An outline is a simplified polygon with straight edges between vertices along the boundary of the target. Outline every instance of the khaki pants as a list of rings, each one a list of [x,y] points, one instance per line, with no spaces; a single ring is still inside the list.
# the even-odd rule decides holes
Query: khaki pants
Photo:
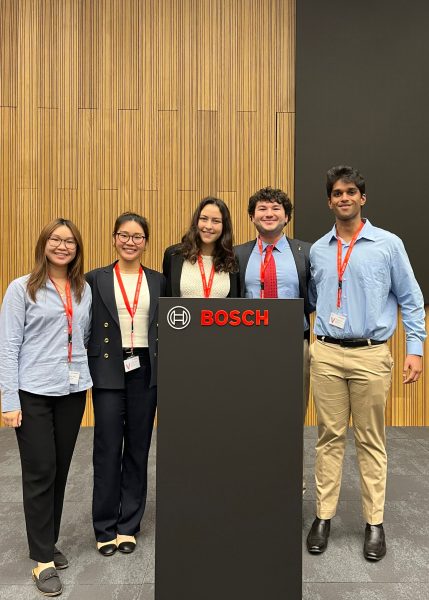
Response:
[[[317,341],[310,347],[310,359],[311,377],[318,421],[318,440],[316,448],[316,470],[317,516],[322,519],[330,519],[335,515],[340,490],[343,460],[349,419],[352,414],[356,450],[360,474],[363,515],[369,524],[378,524],[383,522],[387,468],[384,421],[386,400],[391,382],[392,358],[387,344],[352,348]]]

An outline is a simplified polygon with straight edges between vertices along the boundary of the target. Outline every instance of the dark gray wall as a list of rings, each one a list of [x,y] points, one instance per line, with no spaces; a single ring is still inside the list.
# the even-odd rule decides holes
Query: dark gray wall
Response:
[[[335,0],[297,0],[296,128],[295,195],[295,236],[312,242],[329,230],[333,223],[332,213],[327,207],[325,179],[327,169],[336,164],[350,164],[359,168],[365,176],[367,187],[367,203],[364,214],[376,225],[399,235],[403,240],[427,304],[429,300],[429,181],[429,2],[425,0],[365,0],[358,2]]]

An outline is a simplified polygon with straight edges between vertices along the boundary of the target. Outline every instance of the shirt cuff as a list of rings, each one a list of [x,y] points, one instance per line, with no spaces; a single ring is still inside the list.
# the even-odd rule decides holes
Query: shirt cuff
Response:
[[[21,406],[18,392],[12,392],[6,395],[3,393],[1,402],[2,412],[10,412],[14,411],[21,410]]]
[[[414,355],[423,356],[423,342],[422,342],[418,340],[415,340],[411,341],[407,341],[406,345],[407,355],[410,354]]]

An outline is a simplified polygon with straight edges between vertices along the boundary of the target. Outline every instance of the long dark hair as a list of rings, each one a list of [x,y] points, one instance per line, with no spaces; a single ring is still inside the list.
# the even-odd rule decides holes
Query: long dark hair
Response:
[[[80,302],[85,285],[84,270],[84,262],[83,245],[81,235],[78,229],[70,220],[62,218],[57,218],[50,222],[42,229],[35,247],[35,263],[27,284],[27,292],[32,301],[36,303],[36,295],[38,290],[45,286],[48,276],[48,260],[45,253],[46,245],[49,238],[56,229],[61,226],[65,226],[70,229],[76,242],[76,254],[74,258],[68,265],[68,278],[70,281],[71,288],[78,303]]]
[[[212,204],[218,207],[222,216],[222,233],[215,245],[213,257],[213,263],[217,272],[224,272],[233,273],[238,271],[237,262],[233,250],[233,234],[231,216],[228,208],[223,200],[213,197],[207,197],[201,200],[193,215],[189,229],[185,234],[182,239],[180,250],[183,256],[193,264],[197,261],[197,258],[201,248],[201,240],[198,229],[198,223],[201,212],[205,206]]]

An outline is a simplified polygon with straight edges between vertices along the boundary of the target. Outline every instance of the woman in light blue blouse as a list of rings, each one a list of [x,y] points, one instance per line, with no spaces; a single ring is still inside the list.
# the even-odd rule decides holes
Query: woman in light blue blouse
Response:
[[[33,570],[33,579],[41,593],[53,596],[61,593],[62,586],[56,570],[68,567],[68,561],[55,545],[58,538],[67,476],[85,405],[86,390],[92,386],[85,347],[89,335],[91,304],[91,293],[83,273],[83,250],[81,236],[75,225],[67,219],[56,219],[47,225],[40,234],[35,251],[35,266],[30,274],[12,281],[5,294],[0,317],[0,387],[2,391],[2,415],[5,426],[15,427],[21,459],[24,507],[30,555],[38,564]]]

